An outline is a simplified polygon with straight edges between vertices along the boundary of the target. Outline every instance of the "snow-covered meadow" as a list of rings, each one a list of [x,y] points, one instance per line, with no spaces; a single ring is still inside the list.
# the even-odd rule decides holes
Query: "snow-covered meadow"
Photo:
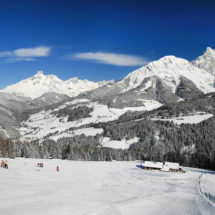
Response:
[[[202,193],[200,187],[203,186],[213,193],[214,189],[209,188],[215,186],[215,173],[204,170],[187,168],[185,174],[179,173],[170,173],[155,171],[147,171],[137,167],[140,164],[136,162],[93,162],[79,161],[57,160],[42,160],[18,158],[13,160],[9,159],[9,169],[0,168],[0,214],[11,215],[72,215],[162,215],[166,214],[173,215],[181,214],[186,215],[210,215],[215,214],[215,208],[211,202]],[[37,169],[36,164],[43,161],[45,167]],[[58,164],[60,168],[60,172],[55,171]]]

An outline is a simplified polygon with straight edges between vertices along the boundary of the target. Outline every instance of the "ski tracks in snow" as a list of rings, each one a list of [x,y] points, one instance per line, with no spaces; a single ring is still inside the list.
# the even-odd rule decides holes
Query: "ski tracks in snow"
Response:
[[[200,193],[205,200],[215,208],[215,196],[213,196],[210,192],[204,191],[204,189],[202,183],[202,179],[206,176],[207,176],[208,173],[202,173],[199,177],[199,189]]]

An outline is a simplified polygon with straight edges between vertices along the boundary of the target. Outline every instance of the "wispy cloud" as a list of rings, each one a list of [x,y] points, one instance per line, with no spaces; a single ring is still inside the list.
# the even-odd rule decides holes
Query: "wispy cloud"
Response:
[[[19,57],[44,57],[49,56],[51,50],[50,47],[36,47],[34,48],[25,48],[14,50],[14,54]]]
[[[31,61],[35,61],[37,59],[33,58],[21,57],[12,57],[10,58],[6,58],[5,61],[6,62],[12,63],[15,62],[27,61],[27,62]]]
[[[94,61],[98,63],[109,64],[119,66],[135,66],[144,65],[148,63],[148,61],[146,58],[137,56],[136,55],[120,54],[115,53],[97,52],[87,52],[83,53],[78,53],[74,55],[71,55],[67,58],[71,60],[77,59],[88,60]]]
[[[0,52],[0,58],[5,58],[5,61],[8,62],[12,62],[29,61],[33,61],[37,59],[35,58],[41,57],[45,57],[49,56],[51,52],[51,48],[50,47],[42,46],[38,46],[40,47],[28,48],[23,48],[17,49],[10,51],[8,51]]]
[[[13,57],[14,56],[13,52],[9,51],[3,51],[5,52],[0,52],[0,56],[1,58],[8,57]]]

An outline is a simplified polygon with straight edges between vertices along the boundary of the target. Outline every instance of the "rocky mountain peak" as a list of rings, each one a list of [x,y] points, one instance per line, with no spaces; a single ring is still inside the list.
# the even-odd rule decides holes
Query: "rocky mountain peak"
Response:
[[[215,51],[215,50],[210,47],[207,47],[204,53],[214,53]]]
[[[204,70],[193,65],[187,60],[173,56],[165,56],[155,61],[151,62],[145,66],[132,72],[119,82],[117,83],[123,92],[133,89],[141,85],[143,81],[148,80],[148,87],[152,83],[150,79],[153,77],[157,77],[163,81],[167,86],[169,86],[172,92],[175,93],[181,81],[181,78],[184,77],[193,82],[196,86],[200,90],[205,93],[214,91],[213,85],[215,78],[210,74]]]
[[[205,70],[214,76],[215,76],[215,50],[209,47],[207,47],[204,53],[193,61],[192,64],[197,67]]]
[[[44,74],[43,70],[39,70],[36,74],[37,75],[44,75]]]

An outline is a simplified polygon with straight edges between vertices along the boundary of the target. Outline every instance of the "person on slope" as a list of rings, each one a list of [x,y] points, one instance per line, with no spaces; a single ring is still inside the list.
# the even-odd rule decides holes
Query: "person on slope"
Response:
[[[1,167],[5,168],[4,167],[4,160],[2,160],[1,165]]]
[[[56,167],[57,172],[59,172],[59,166]]]
[[[6,159],[5,164],[5,168],[8,169],[8,161]]]

